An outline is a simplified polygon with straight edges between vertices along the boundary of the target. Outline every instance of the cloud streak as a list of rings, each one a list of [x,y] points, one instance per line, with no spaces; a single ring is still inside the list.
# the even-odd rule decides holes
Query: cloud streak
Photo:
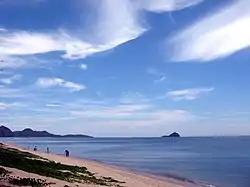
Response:
[[[1,82],[5,84],[11,84],[15,82],[16,81],[20,80],[22,77],[21,75],[13,75],[13,76],[6,78],[4,78],[0,79],[0,83]]]
[[[202,88],[194,88],[190,89],[178,90],[171,91],[167,93],[167,97],[175,101],[186,100],[194,100],[199,98],[203,95],[211,92],[215,89],[211,87],[204,87]]]
[[[77,84],[73,82],[67,81],[63,79],[59,78],[39,78],[36,83],[39,87],[44,88],[45,88],[62,87],[67,88],[71,91],[73,92],[76,91],[80,91],[86,89],[86,87],[85,86],[81,84]]]
[[[104,0],[99,3],[94,3],[97,14],[96,21],[92,23],[94,31],[90,33],[85,32],[86,28],[78,28],[83,32],[80,34],[73,31],[60,30],[56,30],[45,32],[34,32],[18,30],[16,31],[12,31],[1,27],[0,38],[0,57],[6,56],[7,57],[41,54],[51,52],[63,52],[62,57],[73,60],[76,59],[85,58],[90,55],[112,49],[120,45],[138,37],[147,30],[141,26],[139,22],[139,12],[134,7],[130,0],[116,1]]]
[[[3,110],[10,106],[10,105],[6,103],[0,102],[0,110]]]
[[[5,28],[0,28],[0,56],[1,60],[0,67],[15,68],[23,67],[26,63],[23,57],[29,55],[42,54],[50,52],[62,52],[61,57],[72,60],[85,58],[88,56],[115,48],[127,42],[136,39],[149,29],[143,23],[143,11],[161,12],[162,11],[173,11],[189,7],[200,2],[200,0],[193,0],[189,1],[185,0],[179,0],[171,1],[157,0],[153,2],[149,1],[142,1],[124,0],[120,1],[106,0],[101,0],[103,1],[93,3],[93,8],[96,12],[96,17],[91,23],[92,32],[87,33],[85,27],[79,26],[77,33],[71,30],[61,29],[53,30],[49,30],[46,32],[18,30],[9,30]]]
[[[148,70],[147,68],[147,73],[150,75],[155,77],[154,83],[159,83],[164,81],[168,78],[165,76],[165,74],[154,68],[149,68]]]
[[[175,11],[187,8],[198,4],[204,1],[202,0],[140,0],[139,2],[141,7],[145,10],[147,11],[154,12],[158,13]]]
[[[112,48],[128,41],[135,39],[146,31],[146,27],[145,29],[140,22],[140,13],[134,5],[131,0],[116,1],[110,0],[105,0],[98,2],[98,9],[98,13],[95,31],[95,35],[98,39],[98,43],[102,45],[107,46],[107,48]]]
[[[1,54],[1,51],[0,54],[0,68],[6,68],[10,69],[8,68],[15,69],[25,67],[28,65],[27,61],[26,61],[23,59],[19,57],[8,56]]]
[[[233,1],[233,3],[224,6],[219,10],[199,20],[191,26],[187,28],[175,35],[168,41],[167,45],[173,49],[173,56],[170,58],[174,61],[202,61],[206,62],[231,55],[241,50],[250,46],[250,10],[249,12],[250,2],[247,0],[241,0],[237,1]]]

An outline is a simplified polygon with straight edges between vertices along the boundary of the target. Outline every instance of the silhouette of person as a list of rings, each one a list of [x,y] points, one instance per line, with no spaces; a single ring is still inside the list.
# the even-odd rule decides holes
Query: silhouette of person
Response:
[[[48,146],[47,149],[47,153],[51,152],[50,151]]]
[[[35,146],[34,149],[34,151],[37,151],[37,146]]]
[[[69,151],[67,150],[65,150],[65,156],[68,157],[69,157]]]

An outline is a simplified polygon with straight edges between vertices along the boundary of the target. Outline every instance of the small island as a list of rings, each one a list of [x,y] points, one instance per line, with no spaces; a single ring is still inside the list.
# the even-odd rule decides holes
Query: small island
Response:
[[[70,138],[74,137],[87,138],[94,138],[91,136],[79,134],[73,134],[61,135],[57,135],[50,133],[46,131],[35,131],[29,128],[27,128],[21,131],[12,131],[8,128],[4,126],[0,126],[0,137],[66,137]]]
[[[179,136],[181,135],[176,132],[173,133],[169,135],[168,135],[161,136],[165,138],[166,137],[181,137]]]

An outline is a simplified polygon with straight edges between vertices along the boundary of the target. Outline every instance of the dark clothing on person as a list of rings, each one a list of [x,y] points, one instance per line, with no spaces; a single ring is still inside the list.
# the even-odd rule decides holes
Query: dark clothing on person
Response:
[[[68,157],[69,157],[69,151],[67,150],[65,150],[65,156]]]
[[[34,150],[35,151],[37,151],[37,147],[35,145]]]

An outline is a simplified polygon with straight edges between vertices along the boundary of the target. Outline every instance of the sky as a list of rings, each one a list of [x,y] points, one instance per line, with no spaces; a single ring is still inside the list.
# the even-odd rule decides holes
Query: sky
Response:
[[[250,65],[250,0],[244,0],[61,0],[0,0],[0,124],[5,125],[14,130],[18,130],[28,127],[37,130],[46,130],[56,134],[77,133],[103,137],[144,137],[161,136],[175,131],[184,136],[207,136],[250,135],[250,79],[249,75]]]

